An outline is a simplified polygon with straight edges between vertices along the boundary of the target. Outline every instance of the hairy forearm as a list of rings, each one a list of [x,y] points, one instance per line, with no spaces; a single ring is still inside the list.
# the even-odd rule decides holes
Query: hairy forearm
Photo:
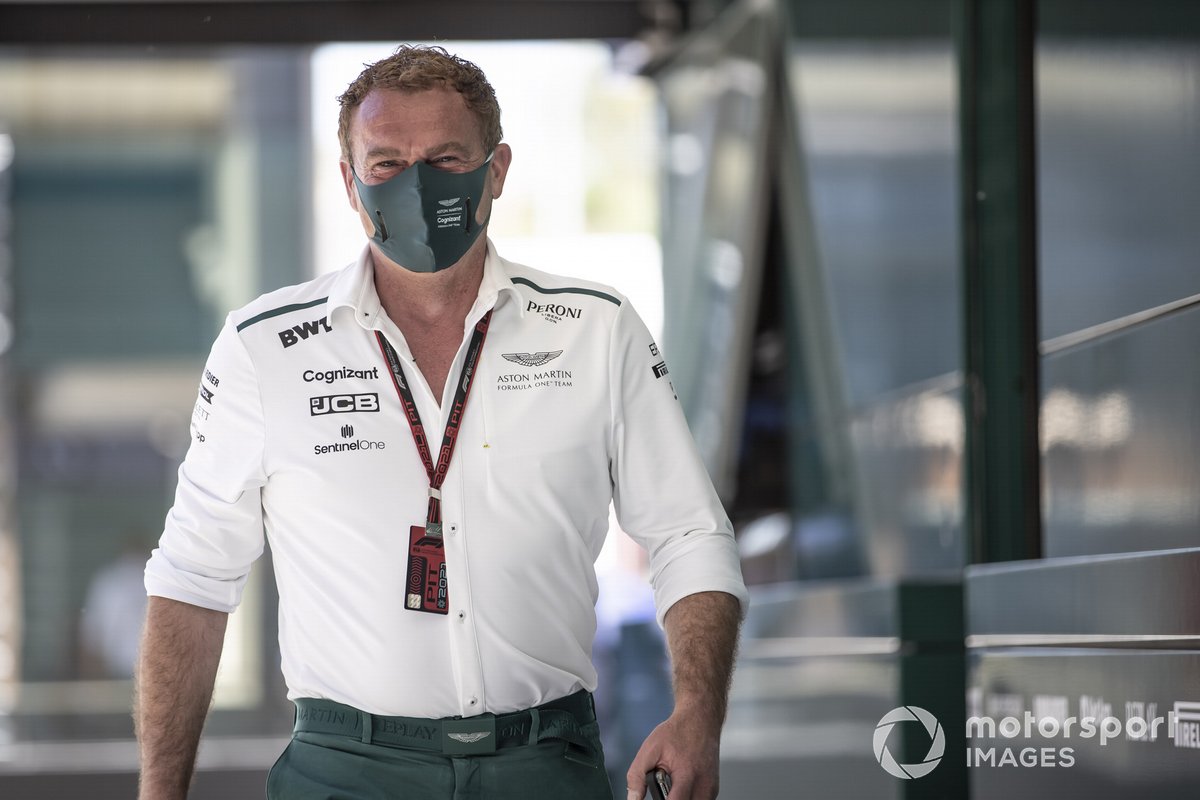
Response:
[[[159,597],[150,597],[137,670],[137,691],[134,713],[141,764],[140,800],[181,800],[186,797],[194,765],[199,738],[210,703],[228,615]]]
[[[672,665],[676,712],[700,716],[717,731],[724,722],[740,623],[740,607],[736,598],[724,592],[704,592],[682,598],[672,606],[665,617],[664,623]]]

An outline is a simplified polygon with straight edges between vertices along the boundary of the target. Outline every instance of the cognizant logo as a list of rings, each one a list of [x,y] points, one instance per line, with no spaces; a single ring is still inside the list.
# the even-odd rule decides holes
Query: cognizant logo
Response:
[[[873,738],[873,748],[877,761],[883,769],[893,776],[902,779],[912,779],[922,777],[933,771],[940,762],[945,752],[945,737],[943,729],[936,717],[925,709],[915,706],[905,706],[893,709],[883,716],[876,727]],[[894,727],[902,723],[917,723],[923,727],[930,741],[930,748],[921,762],[904,764],[899,763],[887,747],[888,739]]]

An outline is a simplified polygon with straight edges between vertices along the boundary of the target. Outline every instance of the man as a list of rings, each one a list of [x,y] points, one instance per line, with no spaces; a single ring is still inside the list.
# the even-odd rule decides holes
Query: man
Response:
[[[561,278],[504,261],[482,234],[511,162],[493,90],[477,67],[436,48],[405,47],[364,71],[341,98],[342,173],[349,201],[370,240],[358,262],[338,273],[269,294],[229,316],[202,375],[190,450],[180,471],[176,500],[145,576],[150,599],[139,667],[137,711],[144,800],[185,797],[217,666],[227,614],[237,606],[247,573],[270,536],[279,591],[282,668],[297,711],[294,738],[269,776],[268,796],[286,798],[610,797],[589,691],[597,678],[589,658],[595,626],[595,569],[613,499],[623,527],[649,549],[658,614],[668,636],[676,692],[674,713],[648,737],[627,774],[629,797],[642,798],[645,772],[661,767],[674,777],[673,799],[716,796],[718,746],[740,609],[746,597],[727,520],[695,453],[656,346],[627,300],[608,287]]]

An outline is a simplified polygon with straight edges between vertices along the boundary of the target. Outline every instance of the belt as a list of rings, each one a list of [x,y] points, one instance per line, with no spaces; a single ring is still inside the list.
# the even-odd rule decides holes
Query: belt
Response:
[[[472,717],[432,719],[376,715],[334,701],[312,698],[297,698],[294,732],[316,733],[349,737],[365,743],[457,756],[490,754],[499,749],[533,744],[552,739],[563,740],[567,745],[565,758],[592,766],[597,766],[595,746],[581,728],[596,719],[592,695],[585,689],[565,697],[524,711],[497,715],[487,713]]]

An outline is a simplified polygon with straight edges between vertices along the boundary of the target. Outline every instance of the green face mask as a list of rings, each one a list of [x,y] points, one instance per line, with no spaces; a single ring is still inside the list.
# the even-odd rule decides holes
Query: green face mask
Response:
[[[494,153],[488,156],[483,165],[469,172],[457,173],[437,169],[419,161],[385,182],[367,186],[354,173],[354,179],[362,206],[376,228],[371,238],[388,258],[411,271],[429,273],[446,269],[459,261],[476,240],[489,220],[476,222],[475,213],[480,205],[488,168]]]

